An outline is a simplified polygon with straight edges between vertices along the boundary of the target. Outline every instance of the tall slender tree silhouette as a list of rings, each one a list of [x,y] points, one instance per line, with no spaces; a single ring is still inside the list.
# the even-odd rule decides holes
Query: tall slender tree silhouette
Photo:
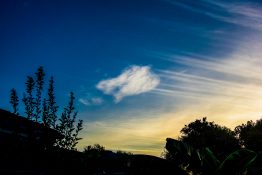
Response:
[[[13,87],[10,92],[10,104],[12,105],[13,111],[14,114],[19,115],[18,110],[19,99],[17,93],[17,92]]]
[[[35,107],[34,120],[37,122],[39,120],[41,112],[42,112],[42,111],[41,107],[42,109],[41,101],[42,101],[41,99],[44,82],[44,78],[45,74],[42,66],[40,66],[35,74],[36,76],[35,85],[36,83],[36,90]]]
[[[57,107],[55,98],[54,89],[54,80],[52,76],[49,81],[48,96],[47,102],[48,104],[48,116],[49,120],[50,124],[49,122],[50,127],[54,128],[55,130],[56,126],[57,118],[58,105]]]
[[[78,137],[79,132],[83,129],[82,124],[83,124],[83,120],[79,120],[77,124],[75,126],[77,112],[75,111],[74,102],[75,99],[74,94],[73,92],[70,92],[69,102],[67,106],[65,107],[60,119],[59,118],[60,122],[57,127],[58,130],[64,137],[57,142],[57,146],[68,149],[73,150],[74,150],[76,145],[81,138]]]
[[[33,78],[34,77],[28,76],[27,75],[27,80],[25,84],[26,84],[26,93],[23,94],[23,99],[22,99],[25,106],[25,112],[27,116],[28,119],[33,120],[35,104],[34,97],[33,98],[33,93],[35,82]]]

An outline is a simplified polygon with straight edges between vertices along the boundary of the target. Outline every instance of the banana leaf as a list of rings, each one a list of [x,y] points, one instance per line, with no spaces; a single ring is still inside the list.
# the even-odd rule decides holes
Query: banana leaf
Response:
[[[246,149],[241,149],[232,153],[228,156],[226,158],[221,164],[219,168],[219,172],[222,174],[226,173],[229,174],[239,174],[244,173],[251,164],[256,160],[257,156],[257,154],[253,151]]]

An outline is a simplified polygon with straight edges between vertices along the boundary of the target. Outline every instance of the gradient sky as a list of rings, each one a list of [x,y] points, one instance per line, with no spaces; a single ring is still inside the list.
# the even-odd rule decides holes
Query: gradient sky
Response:
[[[61,109],[67,102],[69,91],[75,92],[79,117],[84,120],[84,129],[81,134],[83,138],[77,146],[80,150],[85,146],[96,143],[103,145],[109,149],[130,151],[134,153],[144,153],[160,156],[165,144],[165,138],[169,137],[178,138],[180,129],[186,124],[198,118],[207,116],[209,120],[231,128],[243,122],[259,119],[262,113],[262,33],[262,5],[261,1],[161,0],[85,0],[66,0],[62,1],[48,0],[0,0],[0,78],[1,82],[0,91],[0,108],[11,110],[9,103],[9,93],[11,88],[15,87],[21,97],[24,90],[24,83],[27,75],[33,74],[39,66],[43,65],[48,77],[54,75],[57,101]]]

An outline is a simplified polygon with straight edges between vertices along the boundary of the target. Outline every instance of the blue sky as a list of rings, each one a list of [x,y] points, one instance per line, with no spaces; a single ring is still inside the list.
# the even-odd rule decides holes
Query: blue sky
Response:
[[[2,0],[0,4],[0,58],[1,62],[0,77],[1,81],[0,94],[0,107],[9,110],[9,90],[15,86],[21,98],[24,88],[24,83],[27,75],[33,74],[39,66],[43,66],[47,74],[47,78],[53,75],[55,79],[56,97],[61,108],[66,104],[69,92],[73,91],[77,95],[76,104],[79,111],[79,117],[85,120],[85,128],[82,134],[83,139],[79,145],[79,150],[88,144],[99,143],[110,149],[120,149],[138,153],[144,153],[160,155],[165,143],[165,137],[177,137],[181,128],[187,123],[197,118],[205,116],[218,123],[231,127],[247,120],[260,118],[261,114],[261,69],[262,62],[261,57],[262,4],[258,1],[222,1],[143,0],[109,1],[103,0],[88,1],[70,0],[64,1]]]

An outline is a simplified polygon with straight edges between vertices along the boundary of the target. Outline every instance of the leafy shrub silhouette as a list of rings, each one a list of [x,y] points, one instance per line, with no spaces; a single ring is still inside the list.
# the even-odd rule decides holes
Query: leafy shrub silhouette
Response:
[[[257,154],[253,151],[246,149],[240,149],[230,154],[221,162],[209,148],[196,149],[182,141],[169,138],[167,138],[166,147],[167,153],[166,159],[173,161],[179,166],[195,174],[218,174],[216,175],[223,174],[241,174],[246,172],[249,167],[253,164],[257,157]]]

